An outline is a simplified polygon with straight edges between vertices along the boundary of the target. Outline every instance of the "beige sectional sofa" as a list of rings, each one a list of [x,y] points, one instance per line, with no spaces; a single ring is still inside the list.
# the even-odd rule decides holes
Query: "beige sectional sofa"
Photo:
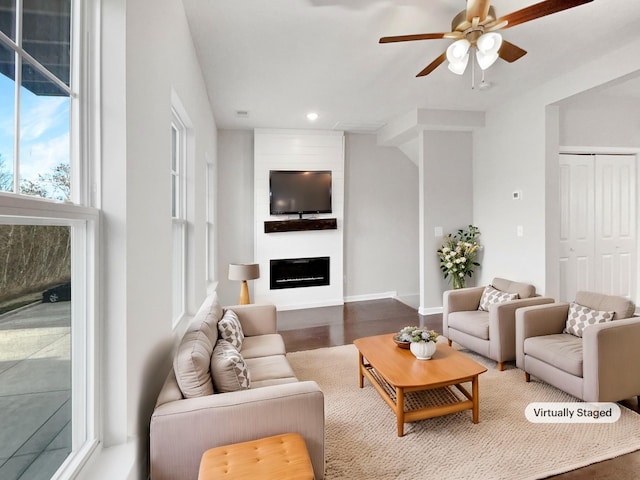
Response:
[[[312,461],[316,480],[324,479],[324,395],[314,381],[298,381],[288,362],[282,337],[276,333],[276,310],[274,305],[245,305],[222,308],[216,293],[207,298],[190,324],[175,354],[174,367],[169,374],[159,395],[150,423],[150,468],[151,480],[196,480],[202,453],[210,448],[289,432],[298,433],[304,438]],[[239,350],[230,347],[221,337],[218,325],[227,325],[225,315],[236,317],[240,324],[243,338]],[[227,333],[222,326],[222,335]]]

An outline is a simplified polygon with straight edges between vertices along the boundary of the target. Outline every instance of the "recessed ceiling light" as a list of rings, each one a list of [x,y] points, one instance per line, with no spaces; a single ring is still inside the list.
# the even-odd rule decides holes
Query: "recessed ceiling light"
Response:
[[[311,112],[307,114],[307,118],[309,121],[313,121],[317,120],[319,116],[318,114],[314,112]]]

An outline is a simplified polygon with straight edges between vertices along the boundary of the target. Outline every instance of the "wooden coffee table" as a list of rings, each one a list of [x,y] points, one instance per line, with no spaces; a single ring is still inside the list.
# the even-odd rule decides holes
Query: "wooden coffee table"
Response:
[[[398,436],[403,436],[404,422],[411,422],[471,409],[473,423],[479,423],[479,399],[478,376],[488,370],[462,353],[450,347],[445,343],[437,343],[437,350],[430,360],[417,360],[408,349],[399,348],[393,340],[394,333],[357,339],[353,342],[359,352],[359,386],[363,389],[364,377],[368,378],[383,399],[396,414]],[[417,392],[435,389],[447,389],[440,395],[435,395],[436,403],[405,411],[405,395],[411,392]],[[471,394],[461,383],[472,382]],[[462,395],[456,393],[451,387],[455,387]],[[446,401],[438,401],[438,398],[446,398]]]

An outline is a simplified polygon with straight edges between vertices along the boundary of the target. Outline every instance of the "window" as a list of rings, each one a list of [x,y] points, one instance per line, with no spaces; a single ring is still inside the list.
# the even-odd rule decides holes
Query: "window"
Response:
[[[72,101],[73,92],[71,82],[71,43],[72,29],[70,0],[27,0],[10,2],[5,1],[9,8],[0,8],[0,103],[3,107],[0,111],[0,190],[59,200],[70,200],[71,145],[70,140]]]
[[[0,429],[5,433],[0,440],[0,478],[71,478],[87,454],[96,444],[95,390],[98,383],[95,356],[96,257],[99,225],[99,213],[87,203],[88,178],[79,175],[94,159],[80,158],[79,151],[89,151],[86,139],[80,136],[80,124],[88,133],[93,126],[89,117],[84,118],[88,85],[81,59],[88,57],[88,42],[76,42],[84,28],[82,21],[95,6],[93,1],[69,0],[0,0],[0,239],[2,282],[0,286],[0,304],[12,323],[0,322],[0,354],[5,367],[0,374]],[[30,384],[45,387],[30,392]]]
[[[186,186],[185,172],[186,156],[186,127],[174,109],[172,113],[171,130],[171,169],[172,203],[173,263],[172,269],[173,287],[172,312],[173,325],[176,326],[185,314],[186,306],[186,247],[187,243],[186,198],[185,192]]]

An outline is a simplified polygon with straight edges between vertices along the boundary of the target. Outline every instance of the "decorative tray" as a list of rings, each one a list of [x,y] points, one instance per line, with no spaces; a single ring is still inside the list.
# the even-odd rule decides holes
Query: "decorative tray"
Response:
[[[410,342],[400,341],[399,338],[399,334],[397,334],[393,336],[393,340],[396,344],[397,346],[401,348],[408,349],[410,348]]]

